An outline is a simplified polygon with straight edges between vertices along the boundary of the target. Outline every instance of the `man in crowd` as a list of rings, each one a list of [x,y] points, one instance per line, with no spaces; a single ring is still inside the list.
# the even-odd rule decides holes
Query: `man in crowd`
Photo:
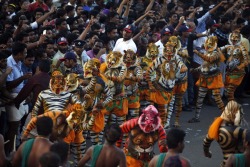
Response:
[[[134,33],[135,31],[135,27],[132,25],[128,25],[123,29],[123,33],[122,36],[124,37],[117,40],[115,45],[113,51],[118,51],[122,53],[124,56],[124,50],[126,50],[130,49],[134,51],[135,54],[137,51],[137,47],[135,43],[132,38],[133,38]]]
[[[161,32],[161,39],[156,42],[155,44],[158,46],[159,46],[159,54],[157,55],[162,56],[163,56],[164,48],[165,45],[169,39],[170,35],[171,37],[174,31],[173,28],[169,26],[169,27],[164,28]]]
[[[7,120],[7,116],[6,112],[5,105],[13,99],[9,92],[6,88],[6,84],[7,76],[12,72],[12,68],[10,67],[7,68],[7,59],[8,55],[2,52],[0,52],[0,96],[1,94],[0,103],[0,134],[5,135],[6,129]]]
[[[50,145],[51,147],[52,143],[49,139],[50,134],[52,133],[53,123],[52,119],[49,117],[39,117],[37,121],[37,130],[38,136],[34,139],[30,139],[22,143],[15,154],[12,163],[13,167],[19,167],[22,163],[22,166],[39,166],[39,160],[42,155],[50,150]]]
[[[59,70],[63,73],[65,72],[65,68],[64,68],[63,64],[64,63],[60,64],[60,68],[59,65],[57,68],[57,64],[60,59],[63,58],[65,53],[67,52],[68,48],[68,42],[66,38],[64,37],[60,37],[57,41],[58,52],[54,55],[52,62],[52,69],[50,70],[54,70],[58,68],[59,66]]]
[[[173,157],[178,156],[182,165],[182,167],[189,167],[191,166],[189,160],[182,156],[180,156],[184,149],[184,139],[186,134],[185,133],[182,129],[177,129],[173,128],[172,130],[171,128],[167,134],[167,138],[168,152],[166,153],[161,153],[160,155],[156,155],[151,161],[150,160],[149,167],[154,167],[163,166],[163,165],[168,163],[167,161],[171,159]]]
[[[226,163],[225,167],[233,167],[231,166],[236,167],[249,166],[250,164],[250,130],[247,130],[245,138],[243,139],[244,141],[243,140],[245,151],[243,153],[239,154],[233,154],[230,156],[226,162]]]
[[[24,85],[23,81],[33,76],[29,73],[23,74],[21,67],[21,63],[27,55],[27,45],[19,42],[13,44],[12,51],[12,55],[8,57],[7,62],[8,67],[12,67],[12,72],[8,75],[6,84],[6,88],[11,91],[10,92],[12,96],[12,97],[16,97],[23,87]],[[5,149],[7,156],[14,149],[13,147],[15,135],[17,135],[19,124],[20,126],[20,121],[24,115],[28,113],[28,106],[23,103],[21,103],[19,109],[16,108],[14,104],[8,105],[7,104],[6,109],[8,112],[8,127],[9,127],[6,138],[6,139],[11,141],[5,145]]]
[[[92,146],[87,150],[85,155],[80,161],[78,165],[78,167],[82,167],[83,166],[91,159],[91,166],[116,167],[117,166],[122,167],[126,167],[126,158],[124,153],[120,148],[116,147],[115,143],[120,139],[121,134],[121,130],[118,125],[113,124],[107,127],[106,126],[104,137],[105,135],[105,143],[102,145],[98,145]]]
[[[64,57],[65,58],[60,59],[59,63],[60,62],[64,62],[64,65],[66,68],[65,74],[74,73],[79,74],[83,74],[83,72],[82,65],[77,63],[77,58],[74,52],[67,52]]]

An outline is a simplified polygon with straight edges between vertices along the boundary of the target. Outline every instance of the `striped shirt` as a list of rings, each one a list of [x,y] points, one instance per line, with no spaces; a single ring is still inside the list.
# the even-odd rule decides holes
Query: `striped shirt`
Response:
[[[42,91],[38,96],[37,100],[34,107],[32,111],[32,117],[37,116],[40,107],[43,107],[44,111],[44,113],[51,111],[62,111],[66,109],[69,103],[70,104],[80,103],[76,96],[75,97],[72,93],[64,92],[57,94],[54,93],[49,89]]]

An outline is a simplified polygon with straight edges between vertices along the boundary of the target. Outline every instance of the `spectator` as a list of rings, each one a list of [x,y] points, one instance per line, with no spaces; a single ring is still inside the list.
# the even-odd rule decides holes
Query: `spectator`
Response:
[[[168,27],[164,28],[161,32],[161,39],[155,43],[158,47],[159,45],[159,55],[157,56],[163,56],[163,53],[164,47],[166,43],[169,39],[170,35],[171,37],[173,33],[173,28],[171,27]]]
[[[167,25],[172,27],[172,28],[177,26],[179,20],[178,15],[177,13],[171,13],[169,17],[168,24]]]
[[[29,9],[27,9],[31,12],[32,12],[36,9],[40,7],[41,8],[45,11],[49,11],[49,7],[44,3],[44,0],[36,0],[36,2],[34,2],[29,5]]]
[[[134,51],[136,54],[137,50],[137,47],[132,38],[135,31],[135,27],[132,25],[127,25],[123,30],[123,38],[121,38],[117,40],[115,45],[113,51],[118,51],[122,53],[124,56],[124,50],[126,50],[130,49]]]
[[[173,167],[174,165],[174,164],[169,164],[173,162],[173,159],[176,162],[176,160],[179,161],[180,166],[174,166],[177,167],[189,167],[191,166],[189,160],[186,158],[182,156],[180,156],[180,153],[182,153],[184,149],[184,141],[185,135],[186,135],[184,131],[180,129],[173,128],[172,130],[171,128],[167,134],[167,138],[168,152],[166,153],[161,153],[160,155],[156,155],[151,161],[150,160],[149,167],[164,166]],[[163,165],[164,164],[166,165]]]
[[[94,45],[92,49],[87,51],[85,54],[83,51],[83,56],[82,58],[84,59],[82,59],[84,63],[88,60],[94,58],[100,59],[101,55],[104,55],[102,54],[106,53],[106,49],[107,48],[103,47],[103,41],[102,41],[98,39],[99,40],[95,40]]]
[[[8,75],[6,84],[6,88],[11,91],[10,92],[12,97],[15,98],[24,86],[24,80],[30,78],[32,75],[30,73],[24,74],[23,73],[21,69],[21,63],[27,55],[27,51],[26,47],[28,47],[24,44],[19,42],[13,44],[12,51],[12,55],[7,58],[7,65],[12,68],[12,72]],[[6,138],[7,140],[11,141],[5,145],[5,149],[7,156],[13,150],[14,138],[15,135],[17,135],[18,128],[20,124],[20,121],[23,116],[28,113],[28,106],[21,102],[19,110],[12,104],[13,105],[8,105],[7,104],[6,109],[8,112],[8,127],[9,127]]]
[[[216,32],[214,32],[218,39],[218,47],[221,47],[227,44],[228,44],[229,33],[231,32],[231,22],[230,18],[226,17],[222,17],[224,18],[221,18],[221,26],[214,31]]]
[[[68,42],[66,38],[64,37],[60,37],[57,41],[58,52],[54,55],[52,62],[52,68],[58,68],[57,65],[56,67],[58,61],[62,58],[65,56],[63,55],[67,52],[69,45],[68,47]],[[62,63],[59,69],[60,69],[60,71],[64,73],[65,71],[65,69]],[[55,69],[51,69],[53,70]]]
[[[46,40],[46,43],[44,44],[45,52],[46,53],[48,58],[51,60],[52,60],[55,54],[54,46],[54,42],[51,40]]]
[[[98,36],[100,35],[98,33],[94,32],[91,31],[88,35],[87,38],[88,38],[87,43],[85,48],[87,49],[85,50],[91,50],[94,45],[95,41],[100,38]]]
[[[79,16],[80,17],[83,10],[83,7],[80,5],[76,5],[78,6],[75,6],[76,15],[74,16]]]
[[[48,60],[43,60],[39,62],[38,69],[38,73],[31,77],[26,84],[19,93],[17,97],[15,99],[15,105],[18,109],[20,105],[31,93],[32,95],[31,101],[32,105],[31,109],[32,109],[35,103],[39,93],[43,90],[47,89],[49,87],[49,83],[50,77],[48,73],[50,72],[50,61]],[[39,113],[41,113],[40,111]]]
[[[61,161],[60,164],[62,167],[67,166],[68,155],[69,151],[69,146],[66,142],[60,141],[58,142],[53,144],[50,148],[50,152],[57,153],[55,154],[59,155]]]
[[[7,160],[4,150],[4,139],[2,135],[0,133],[0,151],[1,149],[0,154],[0,166],[2,167],[6,167],[7,165]]]
[[[84,50],[84,45],[86,44],[85,41],[81,40],[75,40],[74,43],[73,49],[77,59],[77,64],[82,65],[82,53],[87,51]]]
[[[52,144],[53,143],[49,141],[49,137],[52,132],[53,124],[53,120],[49,117],[41,117],[37,119],[37,123],[36,124],[38,136],[34,139],[30,139],[22,143],[15,154],[12,163],[13,167],[19,167],[22,163],[22,166],[38,166],[40,157],[45,153],[49,152],[49,150]]]
[[[7,76],[12,72],[12,68],[10,67],[7,68],[7,59],[8,55],[2,52],[0,52],[0,96],[1,94],[0,103],[0,134],[5,135],[7,122],[7,116],[6,112],[5,105],[13,99],[9,92],[6,88],[6,84]]]
[[[245,137],[243,142],[245,150],[243,153],[239,154],[232,154],[228,159],[226,162],[226,163],[225,167],[245,167],[250,165],[250,130],[247,130],[246,133]]]
[[[73,18],[75,15],[75,7],[71,5],[67,5],[65,8],[67,14],[67,18]]]
[[[37,20],[44,15],[44,10],[43,9],[39,7],[40,8],[36,8],[33,13],[34,15],[34,19]]]
[[[17,16],[18,14],[19,16],[23,14],[30,19],[31,18],[31,14],[28,10],[30,4],[29,0],[21,0],[20,5],[21,9],[17,12]]]
[[[32,66],[35,60],[35,56],[32,54],[28,54],[25,58],[23,62],[22,63],[21,68],[24,75],[27,74],[33,75],[32,72]],[[26,80],[28,79],[24,80],[24,85],[26,84],[28,80]]]
[[[9,4],[8,5],[7,10],[8,16],[6,16],[10,19],[12,19],[12,17],[16,15],[15,11],[16,9],[16,5],[12,3],[11,3]]]
[[[48,152],[44,154],[40,157],[39,162],[39,166],[42,167],[58,167],[60,166],[60,162],[61,162],[60,158],[56,153],[50,152]]]
[[[117,28],[115,24],[113,24],[109,23],[108,26],[106,26],[105,34],[100,38],[103,40],[103,38],[107,37],[108,42],[107,42],[109,46],[109,47],[112,51],[115,45],[115,42],[118,35],[117,32]]]
[[[91,166],[115,167],[117,166],[122,167],[126,167],[126,158],[124,153],[122,150],[115,146],[116,141],[118,141],[122,133],[121,130],[118,125],[113,124],[107,127],[106,126],[104,137],[105,135],[105,143],[102,145],[98,145],[92,146],[87,150],[85,155],[80,161],[78,164],[78,167],[82,167],[83,166],[92,158],[92,162]]]
[[[82,65],[77,63],[77,59],[75,53],[71,52],[67,52],[64,57],[65,58],[60,59],[59,62],[64,62],[64,65],[67,69],[65,73],[66,75],[70,73],[83,74],[83,72]]]

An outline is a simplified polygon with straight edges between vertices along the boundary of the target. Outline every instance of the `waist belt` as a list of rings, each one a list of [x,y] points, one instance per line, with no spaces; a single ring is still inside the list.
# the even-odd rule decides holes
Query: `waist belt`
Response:
[[[153,81],[153,84],[156,90],[161,91],[168,92],[172,92],[173,88],[166,88],[160,85],[157,81]]]
[[[120,93],[120,94],[114,96],[113,99],[114,100],[121,100],[127,97],[124,93]]]
[[[212,71],[206,72],[207,73],[201,72],[201,74],[205,77],[209,77],[216,76],[221,72],[218,70],[214,70],[216,71]]]

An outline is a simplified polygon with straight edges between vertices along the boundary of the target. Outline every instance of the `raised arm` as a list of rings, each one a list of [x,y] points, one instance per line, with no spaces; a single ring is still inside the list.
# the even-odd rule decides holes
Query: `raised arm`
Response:
[[[127,6],[126,4],[125,12],[123,14],[123,18],[127,18],[129,14],[131,6],[132,6],[132,1],[128,1]]]
[[[145,13],[146,13],[151,10],[154,4],[155,0],[150,0],[150,2],[147,7],[145,11]]]
[[[123,8],[124,5],[128,3],[128,0],[122,0],[122,1],[119,6],[117,10],[117,12],[119,15],[120,16],[121,16]]]
[[[150,11],[152,10],[148,11],[143,15],[141,16],[136,20],[135,20],[133,24],[136,25],[138,25],[140,22],[141,21],[147,16],[149,15],[153,15],[154,11]]]
[[[31,77],[32,75],[33,74],[26,73],[26,74],[16,79],[11,81],[7,81],[6,84],[6,88],[9,90],[13,89],[14,88],[15,88],[25,80]]]
[[[152,74],[154,73],[156,69],[160,64],[160,58],[159,58],[155,60],[154,60],[150,67],[147,69],[145,78],[148,83],[149,87],[149,88],[153,90],[154,87],[151,79]]]
[[[243,45],[240,46],[240,47],[242,54],[243,58],[243,62],[238,66],[236,67],[240,70],[241,70],[248,66],[249,62],[250,64],[249,60],[249,56],[247,51]]]
[[[96,77],[92,77],[88,85],[84,87],[81,87],[83,92],[84,92],[85,95],[87,92],[87,94],[92,91],[94,91],[97,81]]]
[[[105,96],[106,94],[105,99],[102,103],[102,104],[105,108],[109,102],[110,103],[113,99],[113,95],[110,89],[106,83],[105,85],[104,92]]]
[[[53,6],[50,11],[46,13],[38,19],[36,20],[37,24],[42,24],[49,16],[55,12],[56,8],[57,7]]]
[[[227,14],[232,12],[234,9],[235,8],[240,4],[238,3],[242,0],[237,0],[234,4],[234,5],[229,8],[224,14],[224,15],[228,15]]]
[[[114,82],[118,82],[118,83],[122,82],[125,78],[127,73],[127,68],[123,65],[120,71],[119,76],[115,77],[117,76],[112,76],[112,77],[110,76],[107,78]]]
[[[163,152],[167,152],[168,150],[166,142],[166,137],[167,139],[166,133],[162,126],[160,126],[158,130],[159,137],[158,142],[159,149],[161,153]]]
[[[210,10],[209,11],[210,14],[214,14],[221,5],[226,4],[229,2],[227,1],[221,1],[220,3],[215,6],[215,7]]]
[[[90,30],[92,25],[93,25],[94,21],[94,18],[92,17],[87,26],[84,30],[80,35],[78,38],[78,40],[84,40],[86,38],[87,34]]]
[[[219,53],[216,51],[212,52],[211,55],[207,56],[209,55],[205,55],[201,53],[196,50],[194,50],[194,54],[195,53],[204,60],[210,63],[211,63],[219,59],[220,57]]]
[[[6,84],[6,82],[8,75],[12,72],[12,68],[11,67],[7,67],[6,71],[3,73],[2,74],[0,78],[0,87],[1,87]]]

